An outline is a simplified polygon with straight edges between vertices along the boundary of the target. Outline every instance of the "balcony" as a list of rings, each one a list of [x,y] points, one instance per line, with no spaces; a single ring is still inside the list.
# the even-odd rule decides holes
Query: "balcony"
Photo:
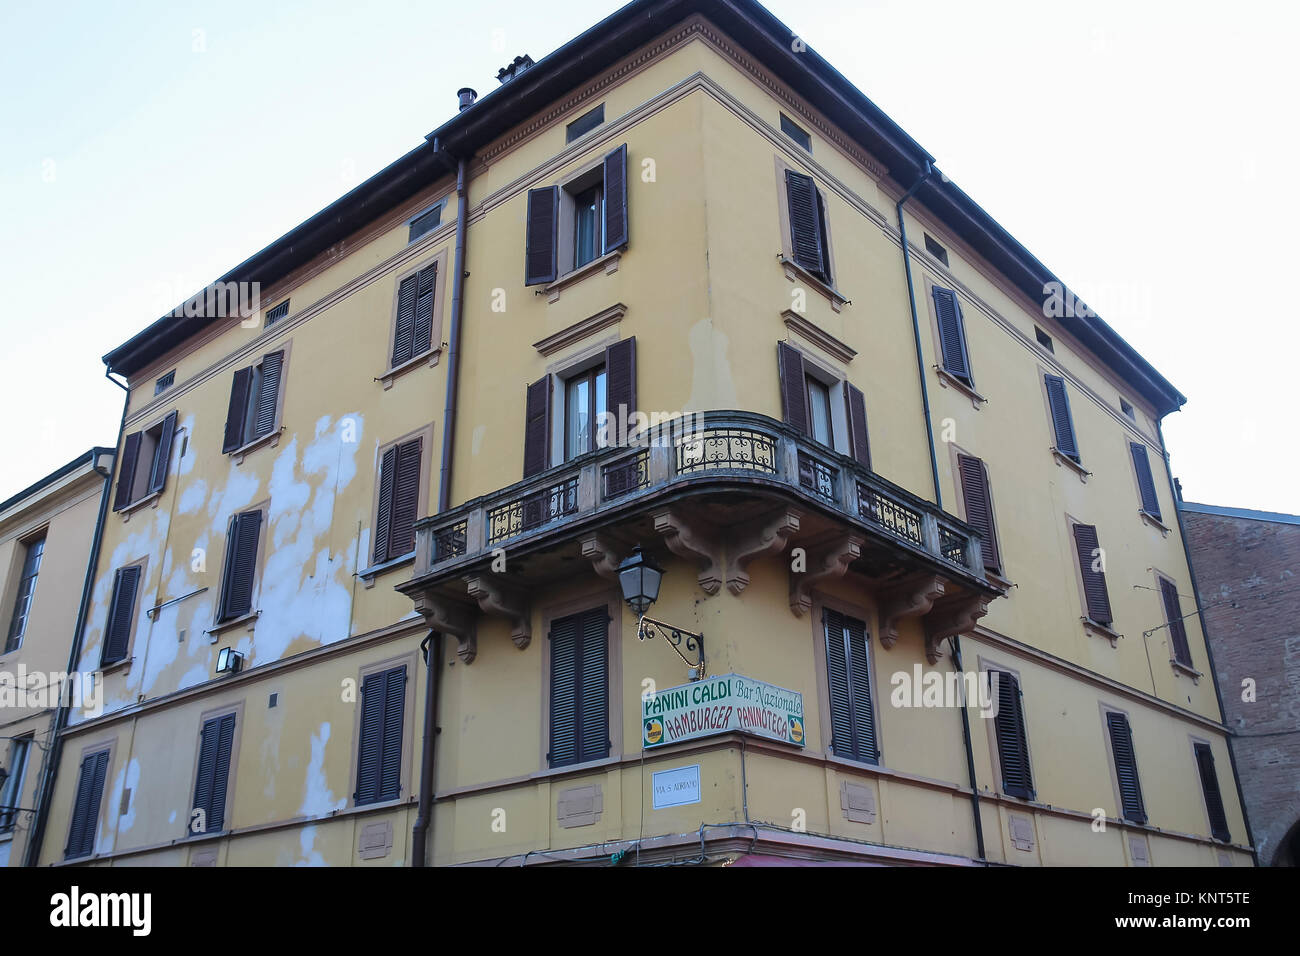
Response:
[[[661,547],[697,565],[699,586],[710,595],[725,587],[739,596],[748,584],[747,565],[759,556],[803,550],[803,560],[790,562],[790,608],[797,617],[811,610],[811,591],[818,581],[850,572],[862,576],[878,601],[881,641],[887,648],[897,640],[899,620],[914,615],[925,620],[929,657],[937,661],[939,639],[972,627],[1000,591],[985,576],[977,532],[957,518],[775,420],[751,413],[726,411],[687,416],[647,431],[640,442],[599,450],[416,523],[416,556],[412,579],[399,585],[433,626],[462,638],[462,657],[472,661],[474,620],[483,612],[512,618],[515,643],[522,647],[530,641],[530,596],[550,583],[572,578],[580,561],[611,580],[619,561],[638,543],[652,551]]]

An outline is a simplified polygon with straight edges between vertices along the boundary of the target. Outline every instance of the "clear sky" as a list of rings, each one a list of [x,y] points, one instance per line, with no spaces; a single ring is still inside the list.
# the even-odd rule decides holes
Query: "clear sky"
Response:
[[[1164,423],[1173,463],[1190,501],[1300,513],[1294,405],[1300,338],[1300,301],[1295,282],[1300,196],[1292,164],[1300,152],[1296,105],[1300,4],[1284,0],[1223,3],[1134,0],[958,2],[954,0],[768,0],[767,6],[931,152],[946,173],[1073,288],[1190,399]],[[104,379],[101,355],[409,149],[455,112],[457,87],[492,90],[497,69],[518,53],[540,58],[620,6],[615,0],[476,0],[470,3],[358,0],[90,3],[1,0],[0,13],[0,254],[3,434],[0,500],[93,446],[115,444],[123,393]]]

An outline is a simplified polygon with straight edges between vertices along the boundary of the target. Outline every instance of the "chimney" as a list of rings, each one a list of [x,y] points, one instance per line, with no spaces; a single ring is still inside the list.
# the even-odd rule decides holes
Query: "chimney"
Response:
[[[464,111],[475,103],[477,95],[476,90],[466,87],[458,90],[457,93],[459,101],[459,111]]]
[[[497,78],[500,83],[504,84],[515,78],[534,65],[534,61],[528,54],[520,56],[516,56],[513,61],[498,72]]]

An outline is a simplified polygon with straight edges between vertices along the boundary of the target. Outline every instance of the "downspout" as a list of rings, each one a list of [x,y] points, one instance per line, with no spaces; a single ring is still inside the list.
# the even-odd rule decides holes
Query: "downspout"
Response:
[[[971,788],[971,798],[978,857],[980,861],[986,862],[986,856],[978,788],[973,753],[969,720],[966,707],[963,703],[961,710],[963,733],[967,765]],[[963,673],[959,635],[953,635],[952,640],[954,664],[959,675]]]
[[[51,745],[43,762],[41,781],[36,796],[35,817],[24,855],[24,866],[34,867],[39,864],[40,851],[46,827],[50,801],[62,752],[62,732],[67,726],[69,710],[64,694],[60,694],[60,702],[55,715]],[[100,471],[97,462],[92,467],[105,481],[91,545],[90,555],[75,623],[67,670],[69,676],[76,671],[79,663],[82,642],[97,570],[111,491],[112,467],[107,473]],[[126,392],[117,440],[114,449],[114,461],[121,445],[130,399],[129,387],[111,376],[111,368],[106,368],[105,377]]]
[[[412,840],[411,867],[426,867],[426,849],[431,841],[434,785],[434,765],[433,756],[435,752],[438,685],[438,675],[443,653],[442,633],[432,629],[420,646],[426,666],[426,692],[417,818],[413,829]]]
[[[1175,488],[1164,438],[1161,419],[1156,419],[1157,431],[1165,464],[1165,469],[1187,565],[1208,660],[1210,673],[1223,725],[1228,736],[1228,752],[1236,790],[1255,867],[1259,867],[1260,863],[1243,793],[1231,738],[1235,734],[1226,724],[1226,715],[1215,662],[1196,576],[1179,503],[1181,495]]]
[[[916,300],[914,290],[910,254],[903,211],[903,206],[933,174],[933,168],[927,158],[922,174],[916,182],[899,200],[896,207],[914,337],[914,341],[931,468],[935,502],[938,507],[942,508],[941,494],[925,372]]]

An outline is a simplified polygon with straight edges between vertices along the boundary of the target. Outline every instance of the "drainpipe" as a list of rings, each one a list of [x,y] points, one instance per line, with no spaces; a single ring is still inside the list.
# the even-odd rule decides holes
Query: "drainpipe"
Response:
[[[24,855],[24,866],[37,867],[47,822],[48,812],[62,750],[62,731],[67,727],[69,708],[62,693],[54,721],[51,745],[45,756],[35,804],[35,817]],[[101,549],[103,533],[110,500],[112,468],[107,472],[100,471],[97,463],[92,467],[105,481],[93,536],[88,564],[75,623],[67,670],[69,675],[75,672],[79,663],[82,641]],[[129,387],[113,378],[110,369],[106,369],[105,377],[126,391],[114,455],[116,461],[116,449],[120,448],[130,399]]]
[[[963,734],[968,772],[971,789],[971,799],[978,857],[981,862],[986,862],[986,856],[978,787],[974,763],[970,728],[967,708],[962,705],[961,710]],[[959,636],[953,635],[952,640],[954,664],[959,675],[963,674]]]
[[[1165,470],[1174,504],[1176,518],[1187,564],[1199,621],[1206,649],[1211,679],[1224,727],[1230,738],[1235,734],[1226,724],[1226,713],[1200,594],[1181,511],[1178,505],[1182,496],[1174,485],[1160,419],[1156,419],[1157,432],[1166,466]],[[1246,835],[1251,847],[1252,858],[1255,866],[1260,865],[1256,844],[1251,827],[1231,739],[1228,742],[1229,757],[1236,790],[1246,830]]]
[[[433,829],[432,825],[434,782],[434,765],[433,756],[435,752],[438,686],[438,677],[443,654],[442,633],[432,629],[420,646],[426,665],[426,691],[417,819],[413,828],[411,867],[426,867],[426,849]]]

